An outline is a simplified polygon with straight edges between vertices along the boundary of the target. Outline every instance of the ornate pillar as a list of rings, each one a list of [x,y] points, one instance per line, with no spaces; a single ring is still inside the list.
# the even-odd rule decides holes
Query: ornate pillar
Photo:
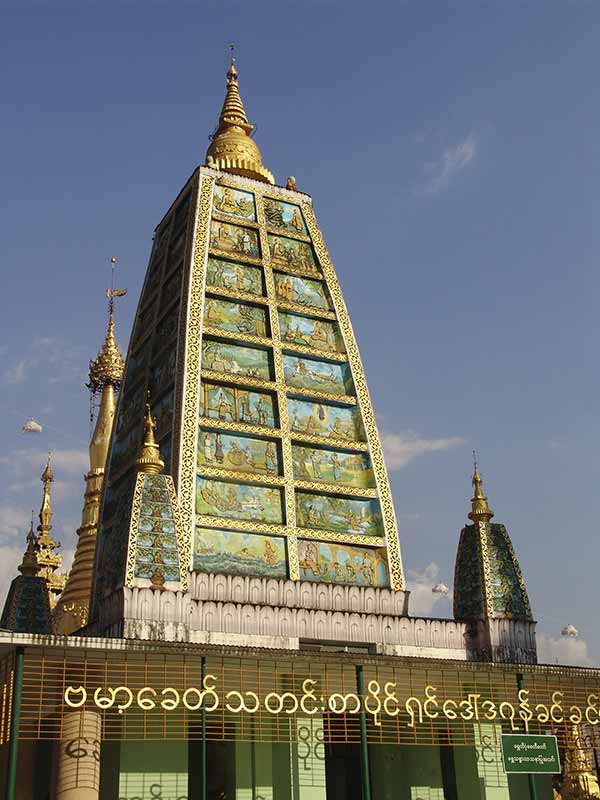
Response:
[[[99,714],[91,711],[76,711],[65,716],[63,727],[63,736],[59,746],[56,800],[99,800],[101,718]]]

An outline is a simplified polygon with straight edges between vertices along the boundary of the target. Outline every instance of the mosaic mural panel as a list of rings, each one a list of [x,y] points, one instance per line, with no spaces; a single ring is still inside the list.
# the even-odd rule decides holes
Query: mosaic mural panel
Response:
[[[157,395],[165,389],[174,381],[175,375],[176,362],[177,352],[174,346],[163,351],[163,354],[158,357],[150,372],[150,386],[152,395]]]
[[[285,344],[292,344],[303,345],[317,349],[331,351],[344,352],[344,344],[337,325],[331,322],[280,312],[279,319],[281,338]]]
[[[241,422],[269,427],[273,428],[277,426],[275,410],[275,402],[271,394],[204,382],[201,388],[201,401],[200,412],[203,416],[224,421]]]
[[[347,453],[342,451],[318,449],[305,446],[293,445],[292,451],[294,472],[294,478],[301,480],[319,481],[363,488],[371,488],[375,486],[375,480],[369,456],[364,453]]]
[[[285,539],[281,537],[197,527],[195,532],[193,560],[193,570],[209,573],[219,573],[270,578],[287,578]]]
[[[248,256],[256,258],[260,258],[260,254],[257,231],[249,228],[240,227],[212,219],[210,229],[210,242],[212,248],[218,250],[242,256]]]
[[[239,190],[228,187],[215,185],[213,195],[213,209],[219,213],[233,216],[252,221],[256,220],[254,197],[252,193]]]
[[[380,536],[384,535],[383,523],[379,503],[375,500],[361,500],[300,492],[296,492],[296,505],[298,522],[301,527],[337,531],[355,535]]]
[[[111,466],[115,472],[119,472],[125,465],[129,465],[137,456],[142,440],[143,421],[141,419],[129,432],[115,438],[111,453]]]
[[[290,386],[300,388],[317,390],[339,394],[350,394],[352,390],[352,384],[349,369],[347,365],[325,362],[312,359],[283,354],[282,358],[286,383]]]
[[[307,232],[300,207],[296,205],[285,202],[264,196],[263,202],[266,221],[268,226],[281,229],[295,233],[307,235]]]
[[[172,390],[168,392],[157,401],[152,403],[151,413],[156,423],[156,427],[155,434],[157,439],[163,438],[172,428],[174,393]]]
[[[479,554],[478,533],[475,525],[467,525],[462,529],[456,563],[455,586],[460,586],[460,592],[454,595],[454,615],[459,619],[485,617],[483,579]]]
[[[281,524],[283,520],[281,491],[279,489],[225,482],[201,477],[197,477],[196,486],[196,513],[205,515],[216,516],[239,520],[257,520],[263,522]]]
[[[292,268],[301,271],[318,275],[319,271],[312,247],[308,243],[270,234],[268,236],[269,248],[272,262],[275,267]]]
[[[158,572],[168,581],[180,581],[180,574],[175,517],[164,475],[145,475],[140,504],[140,513],[137,533],[136,554],[134,573],[136,577],[149,579]]]
[[[243,472],[250,472],[274,475],[280,473],[280,461],[277,444],[273,441],[200,429],[198,448],[198,465],[203,466],[211,466]]]
[[[490,568],[493,607],[495,612],[514,617],[525,618],[529,616],[508,541],[508,535],[504,526],[493,522],[488,529],[488,556]]]
[[[291,432],[313,435],[330,436],[345,439],[349,441],[365,441],[365,434],[360,415],[356,409],[335,406],[330,404],[313,402],[288,397],[287,402]]]
[[[207,286],[250,293],[257,295],[263,295],[263,288],[262,273],[259,268],[226,261],[211,256],[208,260],[207,269]]]
[[[279,301],[293,303],[311,308],[326,310],[330,310],[331,306],[324,284],[319,281],[292,275],[275,272],[274,274],[276,295]]]
[[[361,586],[372,586],[381,588],[389,586],[389,572],[384,548],[376,549],[357,547],[331,542],[319,542],[311,540],[298,540],[300,579],[317,582],[340,583]]]
[[[219,372],[258,378],[265,380],[271,380],[271,367],[269,353],[264,350],[224,343],[203,339],[202,344],[202,367]]]
[[[265,337],[267,332],[266,310],[262,308],[244,303],[239,303],[207,297],[205,302],[204,313],[204,323],[209,326],[229,331],[255,335]]]

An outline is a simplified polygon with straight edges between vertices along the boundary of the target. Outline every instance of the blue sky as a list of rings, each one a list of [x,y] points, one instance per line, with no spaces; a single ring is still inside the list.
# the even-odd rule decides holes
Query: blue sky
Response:
[[[312,197],[344,290],[387,450],[405,565],[414,588],[414,610],[448,616],[448,601],[433,602],[430,586],[439,579],[451,586],[458,534],[469,508],[471,449],[477,448],[490,503],[513,537],[548,660],[600,662],[600,634],[595,613],[598,557],[598,489],[600,482],[597,319],[600,185],[600,108],[598,101],[600,5],[589,2],[375,2],[31,3],[0,4],[1,165],[3,285],[0,349],[0,534],[2,583],[15,573],[31,508],[39,509],[44,452],[56,448],[55,533],[70,550],[79,520],[89,427],[85,372],[103,337],[109,258],[115,253],[128,295],[118,308],[118,338],[125,347],[150,248],[153,228],[204,154],[223,99],[228,41],[237,42],[241,90],[266,164],[283,184],[290,173]],[[46,430],[37,437],[18,433],[29,414],[43,421]],[[568,622],[580,628],[581,641],[560,641],[560,628]]]

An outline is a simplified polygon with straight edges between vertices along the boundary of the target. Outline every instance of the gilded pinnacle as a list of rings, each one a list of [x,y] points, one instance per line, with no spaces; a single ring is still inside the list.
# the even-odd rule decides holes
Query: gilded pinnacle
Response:
[[[472,509],[468,516],[472,521],[477,522],[481,521],[488,522],[495,515],[490,508],[487,499],[482,489],[482,480],[475,461],[474,471],[472,479],[472,483],[474,488],[474,495],[471,501],[472,505]]]
[[[136,462],[136,467],[139,472],[150,474],[159,474],[164,469],[164,463],[160,457],[160,449],[155,440],[154,432],[156,423],[151,414],[150,403],[147,401],[144,430],[144,441],[140,453]]]
[[[238,86],[238,75],[233,57],[227,75],[227,89],[216,132],[212,136],[212,141],[206,153],[206,165],[215,169],[237,174],[272,184],[276,182],[271,172],[263,165],[260,150],[250,135],[255,128],[248,120]]]
[[[90,361],[89,372],[89,387],[94,393],[108,384],[118,388],[122,380],[124,369],[124,362],[115,339],[113,311],[113,297],[111,293],[109,301],[109,316],[107,332],[103,345],[95,360]]]
[[[33,518],[26,539],[27,545],[22,562],[17,569],[25,576],[37,576],[39,571],[39,567],[37,559],[37,541],[33,526]]]

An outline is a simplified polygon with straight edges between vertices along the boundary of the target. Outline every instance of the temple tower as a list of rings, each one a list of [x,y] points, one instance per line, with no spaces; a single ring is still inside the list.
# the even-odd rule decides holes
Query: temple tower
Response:
[[[95,360],[90,361],[88,386],[92,394],[100,394],[100,403],[94,431],[89,446],[90,468],[85,477],[85,491],[81,525],[77,531],[78,538],[72,567],[64,590],[54,611],[54,618],[57,631],[64,634],[69,634],[87,624],[89,612],[96,546],[97,527],[104,474],[116,407],[116,400],[123,375],[124,363],[115,338],[114,323],[114,298],[127,290],[113,290],[106,290],[109,299],[108,324],[105,340]]]
[[[476,461],[472,481],[474,491],[468,516],[473,524],[465,526],[461,531],[456,561],[454,587],[454,615],[456,619],[470,621],[471,647],[479,652],[481,658],[490,660],[536,662],[535,629],[525,583],[507,529],[503,524],[490,522],[494,514],[483,491],[481,477]]]
[[[54,480],[50,455],[41,478],[43,485],[43,497],[39,515],[39,524],[37,528],[37,536],[36,557],[39,569],[38,573],[45,581],[48,590],[50,606],[54,608],[61,593],[64,589],[67,576],[59,570],[62,566],[62,556],[57,552],[61,544],[53,538],[50,532],[52,528],[51,484]]]
[[[363,369],[338,281],[308,195],[298,191],[290,178],[287,189],[279,186],[264,165],[239,93],[237,68],[232,62],[227,74],[226,99],[203,166],[194,172],[155,231],[152,252],[134,324],[109,458],[96,559],[93,630],[127,635],[127,621],[141,615],[149,575],[132,558],[129,509],[136,509],[136,458],[143,440],[144,406],[149,391],[161,456],[177,490],[181,545],[178,557],[185,568],[182,586],[194,610],[174,615],[186,625],[181,637],[224,623],[209,620],[207,604],[234,594],[238,602],[252,604],[244,621],[230,622],[239,634],[256,630],[308,637],[358,639],[372,636],[350,617],[350,610],[400,614],[406,610],[400,550],[388,479]],[[272,620],[259,622],[255,608],[268,605]],[[347,614],[338,632],[334,632],[334,608]],[[150,544],[144,554],[150,564],[155,555]],[[153,604],[167,602],[164,592]]]

